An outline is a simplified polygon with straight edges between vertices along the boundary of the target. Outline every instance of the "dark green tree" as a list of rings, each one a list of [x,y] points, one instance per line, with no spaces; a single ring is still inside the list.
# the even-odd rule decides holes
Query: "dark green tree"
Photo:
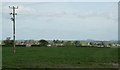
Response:
[[[4,39],[3,43],[6,45],[4,46],[11,47],[12,47],[14,42],[12,41],[14,40],[10,40],[10,37],[7,37],[5,41]]]
[[[44,40],[39,40],[39,42],[40,46],[47,47],[48,43],[49,45],[48,41]]]

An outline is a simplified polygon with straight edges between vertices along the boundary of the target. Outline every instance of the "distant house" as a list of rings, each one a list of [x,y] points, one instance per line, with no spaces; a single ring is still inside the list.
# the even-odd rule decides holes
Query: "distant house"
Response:
[[[63,46],[63,42],[65,41],[57,40],[53,40],[51,43],[52,45],[58,47],[59,46]]]
[[[50,47],[53,45],[49,44],[46,46]]]
[[[95,47],[96,45],[96,43],[94,42],[89,42],[88,45],[89,46]]]
[[[61,43],[57,43],[53,45],[57,46],[63,46],[63,44]]]
[[[31,47],[31,44],[26,44],[26,47]]]

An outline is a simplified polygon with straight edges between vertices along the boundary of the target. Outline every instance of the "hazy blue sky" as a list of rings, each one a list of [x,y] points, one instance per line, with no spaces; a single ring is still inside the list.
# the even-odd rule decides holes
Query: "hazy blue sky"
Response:
[[[0,3],[0,40],[2,40],[2,3]]]
[[[2,17],[3,39],[4,39],[7,37],[12,37],[12,21],[11,23],[10,18],[11,17],[9,14],[11,11],[8,6],[19,6],[19,8],[17,11],[18,14],[16,18],[16,39],[57,39],[73,40],[71,39],[78,40],[92,39],[97,40],[117,40],[118,38],[118,6],[117,2],[60,2],[41,2],[43,3],[37,2],[38,3],[33,2],[23,3],[24,2],[15,3],[11,3],[7,2],[9,3],[3,3],[2,6],[2,11],[3,16]]]
[[[3,2],[118,2],[120,0],[0,0]]]

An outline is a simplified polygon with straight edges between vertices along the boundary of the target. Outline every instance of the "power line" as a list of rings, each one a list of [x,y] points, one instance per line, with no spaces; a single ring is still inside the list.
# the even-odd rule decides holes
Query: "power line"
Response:
[[[12,9],[12,12],[9,14],[12,15],[11,19],[13,22],[13,45],[14,49],[13,47],[14,51],[13,49],[14,55],[16,53],[15,42],[15,15],[17,15],[17,13],[15,13],[15,9],[18,9],[18,5],[17,7],[13,6],[9,6],[10,9]]]

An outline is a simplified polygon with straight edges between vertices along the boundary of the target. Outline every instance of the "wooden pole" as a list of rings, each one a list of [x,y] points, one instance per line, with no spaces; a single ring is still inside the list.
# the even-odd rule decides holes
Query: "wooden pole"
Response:
[[[14,55],[16,52],[16,48],[14,47],[16,47],[15,36],[15,15],[17,15],[17,13],[15,13],[15,9],[18,9],[18,5],[17,8],[14,6],[10,7],[9,5],[9,8],[13,10],[13,12],[9,14],[12,15],[11,21],[12,19],[13,23],[13,51]]]

